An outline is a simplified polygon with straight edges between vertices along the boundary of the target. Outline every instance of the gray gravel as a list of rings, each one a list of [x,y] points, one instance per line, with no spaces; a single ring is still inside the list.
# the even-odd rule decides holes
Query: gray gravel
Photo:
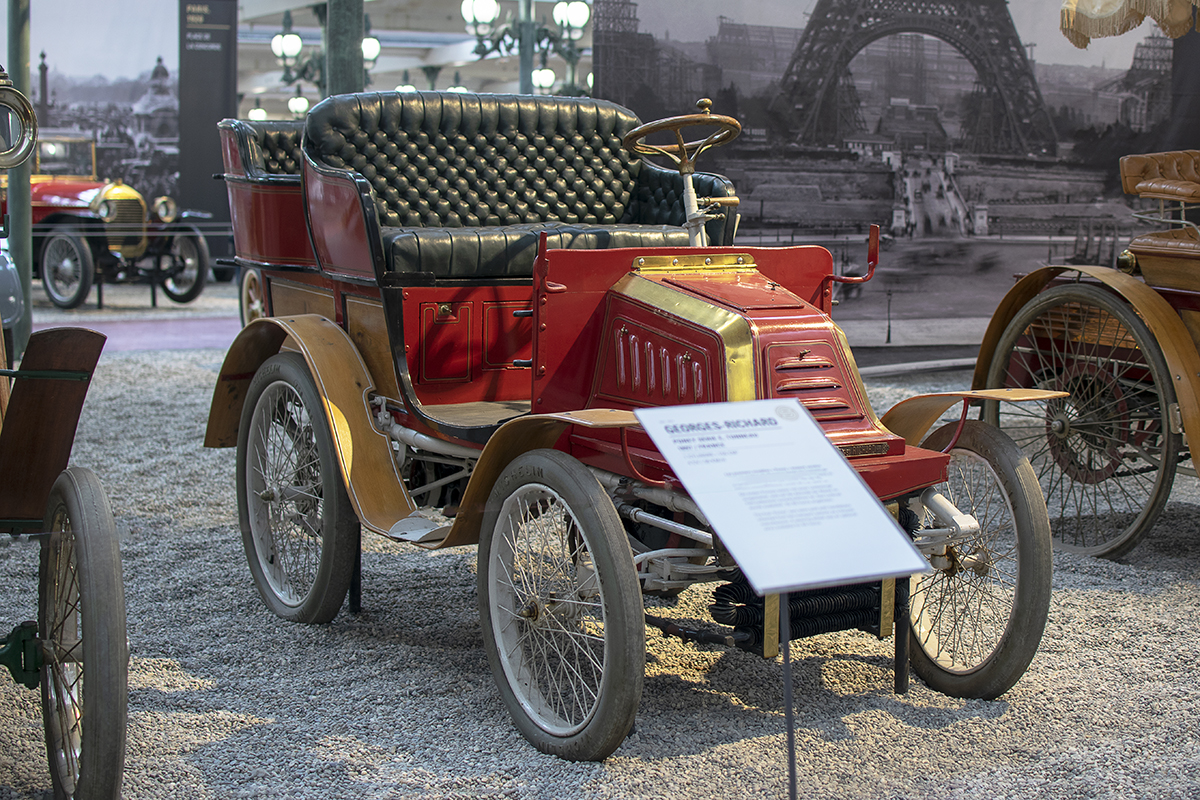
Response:
[[[283,622],[266,611],[249,577],[236,524],[233,450],[207,451],[200,444],[221,351],[117,353],[103,357],[80,425],[73,462],[93,468],[105,483],[121,527],[132,662],[125,798],[380,798],[443,797],[589,798],[786,796],[786,759],[780,662],[649,635],[647,677],[635,734],[604,764],[570,764],[534,751],[515,731],[492,685],[475,610],[473,547],[431,553],[365,536],[363,612],[317,628]],[[1200,745],[1196,736],[1200,690],[1200,538],[1194,481],[1183,478],[1158,530],[1123,563],[1057,555],[1051,616],[1041,651],[1020,683],[999,701],[962,701],[931,692],[916,680],[904,698],[891,694],[891,643],[852,633],[818,636],[795,647],[799,787],[803,798],[1200,798]],[[40,798],[49,787],[36,694],[0,680],[0,798]],[[34,617],[36,550],[25,545],[0,554],[6,623]],[[956,371],[920,379],[873,381],[872,400],[883,407],[913,391],[966,386],[970,375]],[[707,620],[705,591],[692,590],[656,612],[684,619]]]

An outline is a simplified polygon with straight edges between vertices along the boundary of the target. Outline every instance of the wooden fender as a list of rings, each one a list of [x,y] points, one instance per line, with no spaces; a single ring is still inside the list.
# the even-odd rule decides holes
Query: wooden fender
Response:
[[[1157,342],[1171,373],[1185,433],[1192,432],[1200,435],[1200,398],[1197,394],[1197,383],[1200,378],[1200,355],[1180,317],[1165,299],[1143,283],[1125,274],[1109,268],[1094,266],[1049,266],[1036,271],[1019,280],[1002,300],[991,320],[982,343],[973,378],[972,389],[984,388],[993,357],[1003,332],[1025,304],[1044,289],[1053,278],[1066,271],[1076,271],[1097,280],[1124,298],[1142,318]]]
[[[316,314],[280,318],[258,318],[243,328],[229,349],[216,383],[204,444],[208,447],[235,447],[242,409],[250,382],[263,362],[280,351],[285,340],[304,356],[315,381],[333,437],[347,493],[363,526],[385,535],[397,521],[416,510],[392,458],[390,437],[373,427],[368,395],[374,388],[369,372],[353,342],[339,326]]]
[[[431,549],[478,543],[482,521],[493,486],[508,464],[524,453],[536,449],[551,448],[571,424],[589,428],[613,428],[637,426],[638,421],[632,412],[612,409],[586,409],[578,411],[520,417],[505,423],[489,439],[471,476],[449,534]]]
[[[919,446],[926,434],[943,413],[961,400],[997,400],[1009,402],[1023,402],[1035,400],[1045,400],[1068,396],[1068,392],[1013,388],[927,394],[911,397],[894,406],[882,416],[881,423],[891,432],[904,438],[908,445]]]

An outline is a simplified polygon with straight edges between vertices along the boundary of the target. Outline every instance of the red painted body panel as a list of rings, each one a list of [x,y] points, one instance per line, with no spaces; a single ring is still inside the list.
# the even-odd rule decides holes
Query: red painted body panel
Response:
[[[35,225],[43,221],[49,216],[60,213],[75,214],[88,213],[90,203],[106,183],[88,178],[48,176],[32,176],[30,190],[31,198],[31,221]],[[0,206],[0,214],[7,213],[7,191],[5,191]]]
[[[534,411],[546,413],[588,407],[635,408],[726,400],[724,341],[714,331],[673,314],[671,309],[645,304],[610,288],[631,270],[638,256],[673,254],[677,251],[560,251],[545,253],[535,267]],[[871,410],[853,362],[831,320],[813,301],[828,303],[824,277],[832,273],[832,259],[824,248],[711,248],[711,253],[747,253],[767,266],[760,272],[641,273],[643,278],[740,315],[748,322],[753,342],[755,397],[796,397],[811,411],[837,446],[870,448],[872,455],[850,459],[875,492],[886,499],[944,480],[948,457],[904,447],[904,441],[882,427]],[[628,474],[616,431],[578,430],[569,439],[572,454],[591,465]],[[660,479],[669,472],[645,434],[632,430],[628,436],[634,464],[648,477]],[[581,388],[591,386],[591,392],[582,398]]]
[[[286,183],[282,181],[262,182],[227,179],[226,184],[234,233],[235,253],[237,257],[253,263],[281,267],[292,266],[311,269],[317,266],[306,228],[303,224],[303,197],[299,179]]]
[[[308,217],[320,220],[320,224],[311,230],[313,248],[319,264],[327,273],[362,279],[375,279],[375,273],[360,194],[355,184],[349,180],[317,172],[306,160],[304,167],[304,182]]]
[[[516,285],[480,285],[447,287],[410,287],[404,290],[404,333],[407,364],[414,388],[421,403],[435,405],[477,401],[526,400],[530,397],[530,367],[513,365],[514,360],[531,358],[533,319],[513,316],[513,311],[530,309],[531,287]]]

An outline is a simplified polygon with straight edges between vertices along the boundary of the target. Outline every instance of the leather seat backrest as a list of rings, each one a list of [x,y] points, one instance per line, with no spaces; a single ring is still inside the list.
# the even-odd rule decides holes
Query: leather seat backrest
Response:
[[[427,92],[383,93],[332,96],[314,107],[307,116],[304,145],[308,157],[321,166],[354,170],[371,184],[381,225],[388,227],[478,227],[554,221],[573,223],[615,224],[627,218],[641,164],[620,144],[625,134],[640,123],[629,110],[605,101],[579,98]]]
[[[301,142],[303,131],[303,121],[273,120],[271,121],[240,121],[240,126],[248,133],[251,164],[263,173],[273,175],[299,175],[301,170]]]

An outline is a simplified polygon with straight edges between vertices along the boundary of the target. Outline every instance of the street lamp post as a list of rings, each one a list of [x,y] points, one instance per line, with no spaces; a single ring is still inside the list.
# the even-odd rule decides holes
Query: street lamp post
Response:
[[[371,35],[370,15],[364,14],[364,33],[361,45],[364,75],[363,82],[365,88],[371,84],[370,70],[373,69],[381,52],[381,45],[378,39]]]
[[[292,30],[293,22],[290,11],[285,11],[282,20],[282,31],[273,37],[271,43],[272,52],[284,69],[281,82],[288,85],[302,81],[307,81],[316,85],[322,98],[327,95],[327,74],[328,70],[326,54],[320,46],[314,49],[302,59],[303,43],[301,37]],[[370,71],[375,65],[382,49],[380,41],[371,34],[369,15],[362,14],[361,60],[362,80],[359,90],[370,84]],[[329,42],[328,12],[326,3],[312,6],[322,29],[322,42]],[[340,30],[344,29],[345,18],[354,18],[354,9],[342,9],[343,3],[334,3],[334,9]],[[346,70],[346,58],[337,59],[338,74],[353,78],[353,73]],[[352,85],[341,85],[345,78],[335,81],[334,91],[341,92],[356,90]]]
[[[285,11],[282,20],[282,31],[271,39],[271,49],[276,58],[285,68],[280,82],[288,85],[302,81],[307,81],[316,85],[321,96],[325,97],[325,57],[319,46],[301,61],[300,55],[303,50],[303,42],[300,36],[292,30],[293,23],[290,11]],[[324,18],[322,13],[321,17],[322,23]]]
[[[304,117],[310,105],[309,100],[303,95],[301,86],[297,86],[296,93],[294,97],[289,98],[287,105],[294,118],[300,119]]]
[[[463,0],[461,8],[467,31],[477,37],[476,54],[481,58],[493,52],[507,55],[515,51],[519,59],[519,91],[523,94],[532,94],[535,87],[549,89],[540,84],[548,75],[544,62],[541,70],[534,70],[534,55],[555,52],[567,62],[566,82],[561,91],[570,94],[582,92],[576,81],[577,65],[582,53],[577,44],[583,34],[591,15],[590,5],[582,0],[565,0],[556,4],[553,16],[559,28],[554,30],[536,22],[533,15],[533,0],[518,0],[516,21],[496,25],[501,10],[496,0]]]

